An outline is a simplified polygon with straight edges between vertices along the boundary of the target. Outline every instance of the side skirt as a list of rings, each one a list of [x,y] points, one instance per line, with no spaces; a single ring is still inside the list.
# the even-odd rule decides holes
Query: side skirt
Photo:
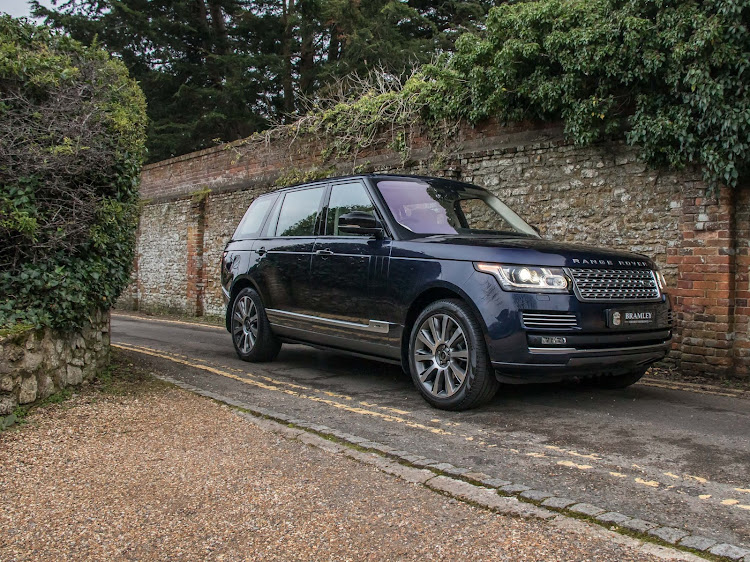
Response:
[[[330,351],[343,354],[380,362],[401,366],[401,361],[391,358],[343,349],[338,347],[324,345],[296,339],[288,337],[280,337],[279,339],[285,343],[303,345],[324,351]]]

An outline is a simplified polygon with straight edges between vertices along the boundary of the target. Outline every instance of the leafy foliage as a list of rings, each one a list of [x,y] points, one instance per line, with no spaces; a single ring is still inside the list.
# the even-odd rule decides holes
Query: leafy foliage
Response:
[[[129,77],[125,66],[97,47],[88,48],[63,35],[4,16],[0,18],[0,166],[0,306],[0,327],[22,323],[34,326],[76,327],[95,307],[108,308],[128,282],[134,253],[134,233],[137,222],[138,180],[144,151],[145,101],[139,88]]]
[[[148,144],[150,161],[155,161],[212,146],[217,138],[231,140],[249,135],[268,124],[264,116],[267,66],[262,54],[274,50],[276,40],[267,29],[259,26],[255,34],[256,16],[242,9],[243,2],[217,0],[207,3],[202,0],[126,0],[118,1],[80,0],[61,0],[53,10],[37,3],[34,14],[44,17],[48,25],[66,32],[85,45],[99,44],[119,57],[142,88],[148,99]]]
[[[648,162],[681,167],[689,163],[702,164],[707,181],[736,185],[740,175],[747,172],[750,132],[750,0],[541,0],[498,6],[489,12],[486,33],[481,36],[468,34],[459,40],[450,68],[455,87],[446,92],[458,98],[448,102],[450,113],[476,121],[494,115],[506,120],[564,120],[567,134],[578,143],[587,143],[624,130],[629,143],[641,146]],[[468,101],[459,90],[469,88]]]
[[[286,187],[302,183],[305,183],[320,179],[324,179],[335,175],[335,168],[331,167],[325,169],[313,168],[309,170],[303,170],[296,168],[287,169],[282,175],[277,178],[274,184],[277,188]]]
[[[491,8],[484,33],[466,33],[456,41],[456,53],[446,53],[435,63],[424,65],[404,80],[387,72],[371,72],[366,80],[351,80],[327,99],[318,99],[311,111],[293,124],[254,138],[265,138],[278,132],[291,137],[304,133],[324,138],[328,148],[323,157],[353,157],[385,139],[407,159],[412,135],[427,132],[434,144],[452,137],[451,127],[462,119],[474,123],[494,116],[504,121],[564,121],[566,134],[580,145],[623,135],[630,144],[640,146],[647,162],[679,168],[689,164],[701,164],[707,183],[735,186],[748,171],[750,160],[750,32],[750,0],[689,1],[673,0],[532,0]]]
[[[563,120],[567,135],[581,145],[612,136],[625,136],[652,164],[678,167],[700,163],[710,184],[723,183],[733,186],[747,173],[750,132],[749,68],[750,64],[750,0],[529,0],[506,3],[501,0],[371,0],[62,0],[57,10],[36,9],[53,25],[88,43],[96,37],[121,57],[147,92],[153,124],[148,136],[154,160],[209,146],[215,139],[234,140],[265,129],[255,140],[280,132],[291,137],[306,132],[324,135],[330,147],[325,157],[356,155],[389,134],[391,145],[407,157],[410,136],[424,124],[436,140],[450,136],[443,128],[464,118],[472,123],[494,116],[506,121]],[[0,203],[30,233],[36,219],[25,206]],[[353,75],[366,76],[379,69],[377,80],[363,81],[344,79]],[[289,126],[267,128],[281,121]]]

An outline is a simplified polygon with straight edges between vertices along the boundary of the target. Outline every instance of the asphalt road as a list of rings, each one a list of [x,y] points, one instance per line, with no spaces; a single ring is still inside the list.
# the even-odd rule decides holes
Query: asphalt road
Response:
[[[144,361],[169,376],[244,403],[250,409],[258,407],[317,423],[406,451],[569,498],[750,548],[750,400],[657,387],[641,383],[623,391],[605,391],[567,384],[503,387],[491,405],[468,412],[443,412],[427,406],[399,367],[295,345],[285,345],[276,361],[265,364],[248,364],[237,359],[228,333],[220,327],[112,315],[112,342],[126,354]]]

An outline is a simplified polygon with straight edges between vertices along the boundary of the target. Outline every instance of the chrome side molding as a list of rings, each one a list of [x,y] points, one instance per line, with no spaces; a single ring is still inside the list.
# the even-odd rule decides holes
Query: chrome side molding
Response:
[[[287,318],[306,321],[315,324],[321,324],[343,328],[354,329],[374,333],[385,334],[389,333],[392,324],[388,322],[375,320],[369,320],[369,324],[363,324],[314,316],[275,309],[266,309],[269,321],[273,326],[275,317],[278,321]]]

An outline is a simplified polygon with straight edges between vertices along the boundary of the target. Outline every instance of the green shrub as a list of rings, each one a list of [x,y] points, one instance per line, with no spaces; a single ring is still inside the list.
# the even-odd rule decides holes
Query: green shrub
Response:
[[[133,260],[135,228],[138,216],[138,183],[144,151],[145,131],[145,100],[136,83],[129,78],[125,66],[97,47],[86,48],[70,38],[3,15],[0,22],[0,213],[0,327],[19,323],[66,328],[78,326],[95,307],[108,308],[127,284]]]
[[[707,182],[736,186],[739,177],[748,172],[750,129],[750,0],[539,0],[500,5],[490,11],[484,35],[463,35],[447,71],[439,74],[445,82],[446,101],[439,107],[448,113],[476,121],[495,115],[505,120],[564,120],[567,135],[583,145],[609,135],[624,133],[629,143],[642,147],[645,158],[655,165],[666,164],[678,168],[692,162],[702,165]]]

